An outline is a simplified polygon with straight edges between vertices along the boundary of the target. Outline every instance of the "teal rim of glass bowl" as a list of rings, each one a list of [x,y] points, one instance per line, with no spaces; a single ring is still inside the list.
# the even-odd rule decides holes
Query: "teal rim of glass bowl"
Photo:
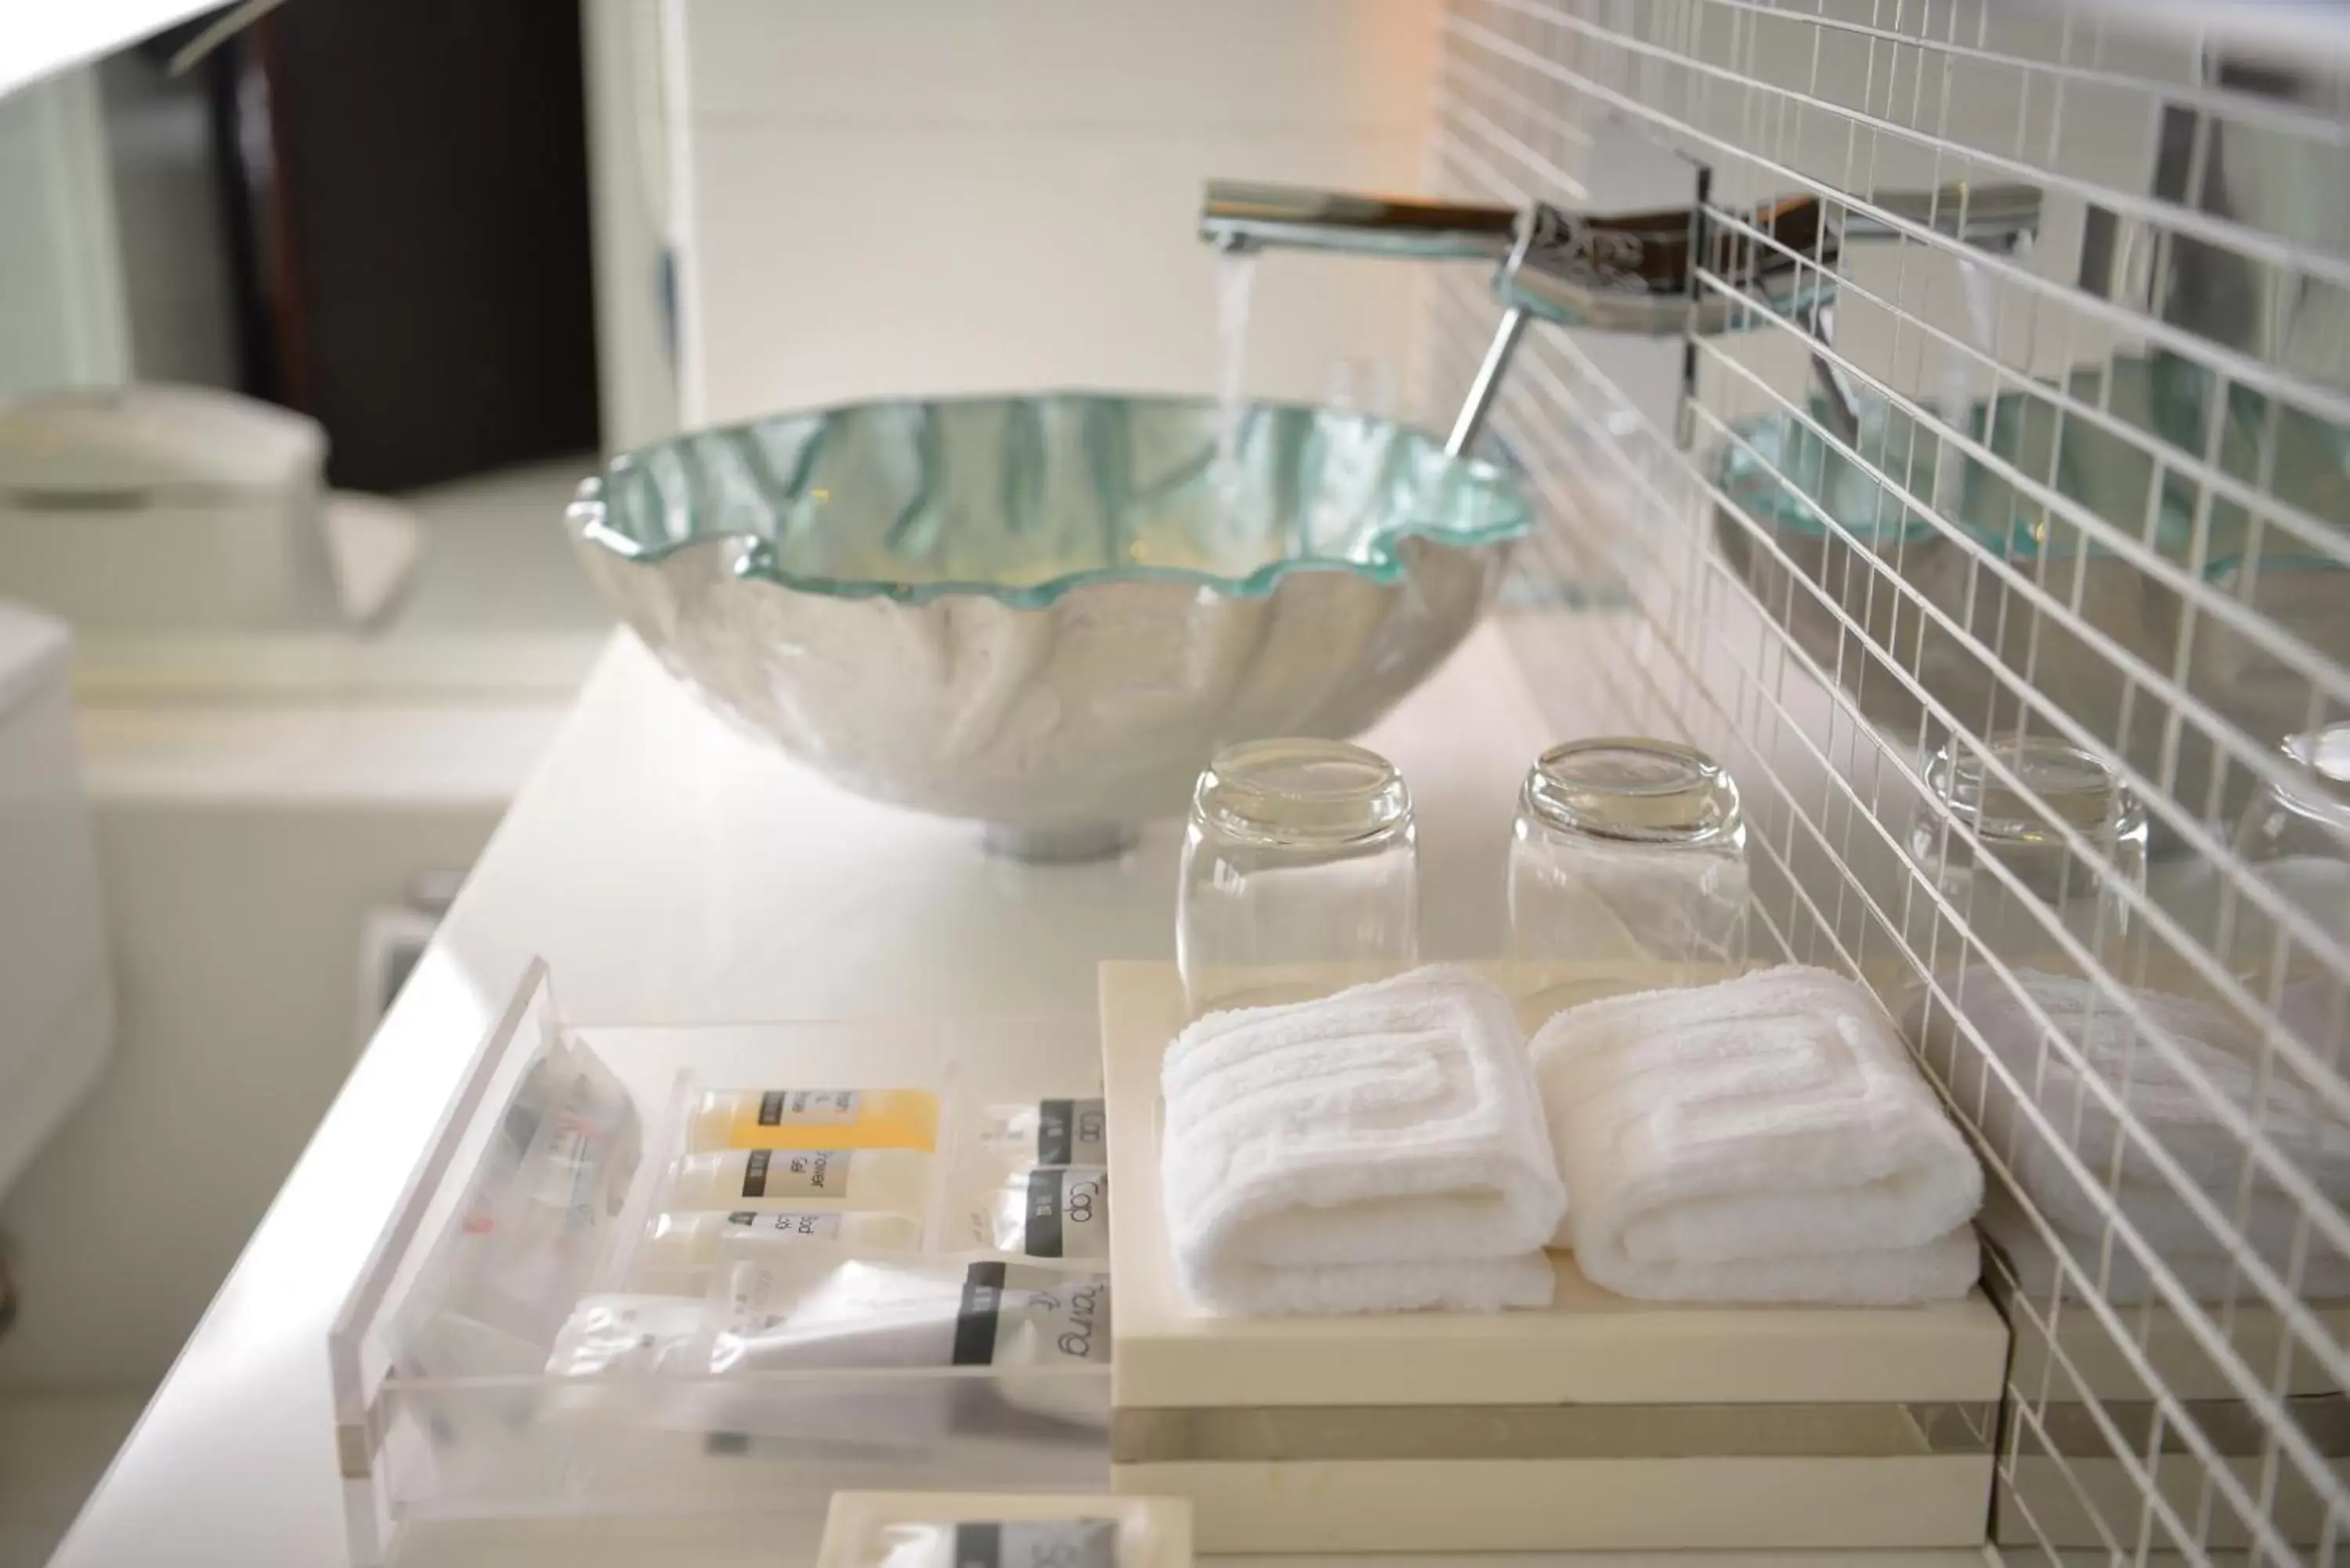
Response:
[[[1530,532],[1534,514],[1521,469],[1497,443],[1498,457],[1443,457],[1441,441],[1416,425],[1317,405],[1252,399],[1243,407],[1244,422],[1272,412],[1337,417],[1399,432],[1457,468],[1471,489],[1489,503],[1480,522],[1470,526],[1421,516],[1406,517],[1371,533],[1353,546],[1359,555],[1289,555],[1239,576],[1182,567],[1131,566],[1089,567],[1023,586],[968,577],[915,583],[874,577],[840,577],[787,570],[779,564],[772,540],[740,528],[705,528],[699,517],[683,535],[651,544],[610,524],[607,492],[613,475],[667,452],[690,462],[683,444],[716,439],[741,443],[763,425],[872,410],[982,403],[1039,403],[1070,400],[1214,408],[1212,398],[1064,389],[1051,392],[866,400],[769,415],[674,436],[617,455],[582,483],[566,512],[582,541],[629,563],[652,566],[688,549],[733,540],[745,547],[733,572],[738,578],[764,580],[791,590],[847,599],[879,598],[915,606],[954,596],[984,597],[1020,608],[1045,607],[1075,589],[1099,583],[1172,582],[1237,598],[1261,598],[1271,595],[1285,576],[1305,572],[1347,572],[1386,586],[1402,579],[1406,567],[1399,546],[1412,537],[1463,549],[1513,542]],[[1138,497],[1165,493],[1199,478],[1215,456],[1212,446]]]

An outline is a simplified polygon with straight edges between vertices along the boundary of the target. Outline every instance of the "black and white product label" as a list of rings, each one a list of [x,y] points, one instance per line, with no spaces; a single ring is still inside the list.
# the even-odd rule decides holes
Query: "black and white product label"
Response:
[[[1107,1127],[1105,1100],[1097,1099],[1051,1099],[1039,1102],[1036,1162],[1041,1165],[1106,1165],[1107,1157]]]
[[[742,1191],[743,1199],[794,1197],[844,1198],[847,1189],[852,1152],[844,1150],[758,1150],[748,1152]]]
[[[968,1521],[953,1526],[953,1568],[1117,1568],[1118,1524],[1111,1520],[1086,1519],[1055,1521]]]
[[[772,1090],[762,1093],[757,1117],[758,1124],[764,1127],[824,1125],[845,1125],[855,1122],[859,1096],[854,1090]]]
[[[1041,1168],[1027,1173],[1024,1184],[1025,1210],[1016,1241],[1025,1255],[1045,1258],[1099,1258],[1107,1254],[1108,1220],[1106,1170],[1097,1167]]]
[[[760,1234],[775,1234],[797,1239],[816,1239],[837,1237],[843,1218],[837,1213],[765,1212],[747,1211],[731,1211],[727,1216],[728,1223]]]
[[[953,1337],[951,1363],[957,1366],[1021,1366],[1107,1362],[1110,1356],[1110,1292],[1107,1275],[1071,1272],[990,1260],[968,1264]]]

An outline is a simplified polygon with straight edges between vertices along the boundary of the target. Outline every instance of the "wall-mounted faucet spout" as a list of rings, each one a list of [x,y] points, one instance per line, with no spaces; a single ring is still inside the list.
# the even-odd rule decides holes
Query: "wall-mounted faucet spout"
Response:
[[[1858,209],[1833,197],[1797,195],[1739,214],[1705,206],[1593,217],[1541,202],[1523,209],[1430,202],[1217,180],[1208,184],[1200,223],[1201,237],[1225,249],[1284,248],[1425,260],[1480,260],[1498,263],[1492,287],[1505,312],[1452,429],[1447,450],[1463,454],[1481,431],[1528,317],[1604,330],[1656,335],[1723,332],[1749,323],[1762,311],[1800,318],[1825,346],[1832,327],[1833,281],[1846,243],[1904,237],[1912,223],[1989,249],[2010,249],[2037,232],[2042,194],[2029,186],[1950,184],[1936,190],[1877,193]],[[1848,440],[1857,429],[1856,400],[1832,360],[1814,353],[1833,421]]]
[[[1520,213],[1516,208],[1435,202],[1218,179],[1208,183],[1200,218],[1200,237],[1223,250],[1246,250],[1273,247],[1429,260],[1475,259],[1500,262],[1509,254],[1519,229]]]

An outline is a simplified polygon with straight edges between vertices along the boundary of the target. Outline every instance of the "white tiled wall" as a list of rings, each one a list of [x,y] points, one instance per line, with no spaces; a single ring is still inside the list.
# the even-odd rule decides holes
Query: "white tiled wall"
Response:
[[[736,0],[672,0],[672,149],[684,305],[682,411],[690,422],[858,397],[1072,386],[1211,391],[1216,383],[1214,258],[1193,236],[1202,182],[1217,175],[1396,190],[1422,189],[1438,58],[1436,0],[1020,0],[974,6],[953,0],[885,0],[855,7]],[[1258,277],[1247,380],[1255,395],[1319,398],[1336,358],[1386,360],[1396,386],[1408,386],[1418,320],[1410,266],[1364,261],[1274,255]]]

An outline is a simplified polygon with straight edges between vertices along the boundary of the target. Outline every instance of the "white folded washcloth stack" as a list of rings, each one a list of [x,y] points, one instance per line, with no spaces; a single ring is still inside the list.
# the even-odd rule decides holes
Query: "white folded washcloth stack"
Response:
[[[1554,1016],[1534,1040],[1534,1066],[1572,1207],[1560,1234],[1589,1280],[1626,1296],[1662,1300],[1896,1304],[1962,1296],[1979,1276],[1980,1249],[1969,1221],[1981,1200],[1981,1171],[1867,991],[1825,970],[1786,966],[1703,987],[1611,997]]]
[[[1542,1250],[1565,1206],[1513,1007],[1500,989],[1465,970],[1436,966],[1298,1004],[1211,1013],[1191,1024],[1169,1049],[1163,1065],[1162,1179],[1167,1224],[1177,1272],[1192,1299],[1212,1311],[1246,1315],[1351,1314],[1440,1308],[1481,1311],[1549,1304],[1555,1274]]]
[[[2224,1010],[2193,999],[2139,990],[2127,994],[2144,1026],[2105,988],[2082,979],[2025,970],[2011,984],[1989,973],[1968,976],[1958,1006],[2022,1092],[1984,1069],[1984,1133],[2007,1161],[2019,1189],[2095,1278],[2108,1220],[2116,1210],[2126,1218],[2162,1267],[2199,1301],[2257,1293],[2228,1267],[2240,1250],[2253,1251],[2286,1280],[2303,1205],[2256,1163],[2242,1209],[2238,1200],[2249,1158],[2243,1137],[2221,1121],[2214,1101],[2232,1106],[2335,1206],[2350,1205],[2350,1125],[2280,1054],[2261,1081],[2261,1037]],[[2012,1258],[2027,1292],[2044,1293],[2055,1272],[2046,1240],[2017,1204],[1988,1210],[1984,1229]],[[2309,1228],[2303,1246],[2300,1294],[2315,1297],[2350,1295],[2350,1262]],[[2105,1291],[2118,1304],[2147,1300],[2152,1287],[2132,1248],[2117,1240]],[[2189,1210],[2178,1187],[2154,1163],[2147,1141],[2161,1148],[2222,1217],[2216,1231]],[[2115,1111],[2091,1084],[2099,1084],[2124,1105],[2137,1131],[2123,1135]],[[2064,1167],[2067,1147],[2092,1179],[2085,1184]]]

